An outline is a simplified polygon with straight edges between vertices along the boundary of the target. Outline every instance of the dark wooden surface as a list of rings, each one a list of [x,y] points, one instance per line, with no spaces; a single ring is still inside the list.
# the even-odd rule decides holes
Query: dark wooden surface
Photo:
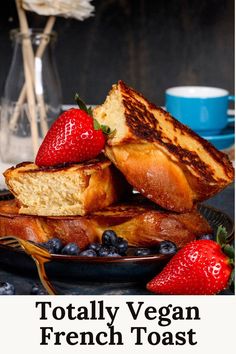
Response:
[[[102,102],[112,84],[119,79],[123,79],[130,85],[139,90],[151,100],[160,105],[164,103],[164,90],[168,87],[175,85],[208,85],[222,87],[232,92],[234,88],[234,0],[228,0],[157,0],[107,0],[101,1],[95,0],[96,16],[82,22],[58,18],[55,28],[59,35],[56,50],[56,57],[63,90],[63,103],[71,103],[77,90],[87,102],[96,104]],[[9,30],[17,26],[17,19],[14,1],[8,0],[1,5],[0,18],[0,96],[2,96],[4,83],[10,63],[12,51],[8,35]],[[29,19],[31,27],[39,27],[44,25],[46,19],[30,13]]]

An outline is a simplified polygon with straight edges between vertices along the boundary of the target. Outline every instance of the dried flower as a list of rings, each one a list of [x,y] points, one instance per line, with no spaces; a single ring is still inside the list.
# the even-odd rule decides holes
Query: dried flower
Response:
[[[92,0],[22,0],[22,5],[25,10],[33,11],[40,15],[51,16],[60,16],[68,18],[74,18],[79,20],[83,20],[93,15],[94,7],[91,3]]]

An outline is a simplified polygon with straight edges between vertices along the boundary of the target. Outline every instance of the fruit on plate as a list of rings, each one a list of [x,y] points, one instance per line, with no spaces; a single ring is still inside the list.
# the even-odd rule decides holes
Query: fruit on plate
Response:
[[[148,248],[137,248],[135,251],[135,256],[147,256],[151,254],[151,250]]]
[[[165,255],[172,255],[176,253],[177,252],[177,248],[174,242],[169,241],[167,240],[163,240],[165,241],[161,241],[159,245],[159,253]]]
[[[217,242],[210,240],[200,240],[192,241],[184,247],[173,257],[162,271],[153,279],[147,284],[147,289],[158,294],[183,295],[209,295],[216,294],[226,288],[230,281],[233,280],[234,274],[233,268],[234,264],[234,248],[226,243],[226,234],[224,228],[219,228],[217,234]]]
[[[75,96],[76,100],[80,108],[72,108],[61,114],[51,127],[45,137],[39,149],[35,162],[37,166],[53,166],[64,163],[77,162],[82,162],[96,157],[101,152],[105,145],[105,134],[109,134],[109,129],[105,126],[100,126],[97,121],[93,119],[91,109],[86,107],[86,106],[81,100],[78,95]]]
[[[61,253],[65,255],[79,255],[80,251],[80,249],[78,245],[75,243],[72,242],[68,243],[63,249],[62,247]]]
[[[123,239],[122,237],[118,237],[114,231],[110,230],[104,230],[102,237],[102,243],[90,243],[87,248],[81,251],[79,247],[76,243],[70,242],[62,246],[62,242],[60,239],[56,238],[49,239],[47,242],[42,242],[38,244],[47,249],[49,253],[54,254],[58,254],[74,256],[93,257],[118,257],[125,256],[128,249],[128,244],[127,240]]]
[[[54,238],[49,239],[47,242],[40,243],[42,244],[40,245],[47,249],[49,253],[59,254],[63,247],[62,242],[60,239],[54,237]]]
[[[42,286],[36,283],[32,285],[31,291],[30,295],[47,295],[47,291],[46,293],[45,289],[42,288]]]
[[[0,295],[13,295],[15,294],[15,290],[14,285],[8,282],[0,282]]]

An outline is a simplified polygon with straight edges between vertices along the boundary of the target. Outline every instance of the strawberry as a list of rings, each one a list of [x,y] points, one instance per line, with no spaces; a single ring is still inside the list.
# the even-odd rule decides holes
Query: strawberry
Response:
[[[52,166],[69,162],[83,162],[83,161],[95,158],[102,150],[105,144],[105,136],[102,132],[108,134],[110,129],[105,126],[100,126],[93,118],[91,108],[87,109],[86,105],[81,101],[78,95],[75,96],[80,109],[73,108],[61,114],[53,124],[43,140],[36,157],[35,163],[39,166]]]
[[[189,243],[176,254],[159,274],[147,284],[147,289],[158,294],[183,295],[207,295],[216,294],[227,287],[231,276],[233,279],[234,272],[232,272],[233,265],[234,251],[233,247],[228,245],[224,242],[220,244],[212,240],[197,240]],[[218,241],[223,238],[219,236],[224,228],[218,231]]]

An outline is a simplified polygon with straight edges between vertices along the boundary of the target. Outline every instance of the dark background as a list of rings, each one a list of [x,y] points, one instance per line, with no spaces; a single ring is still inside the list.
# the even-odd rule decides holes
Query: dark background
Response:
[[[113,83],[121,79],[140,91],[152,101],[160,105],[164,103],[164,90],[170,86],[181,85],[206,85],[222,87],[228,90],[232,93],[234,89],[234,0],[228,0],[100,0],[96,0],[92,2],[95,6],[95,16],[82,22],[72,19],[57,18],[55,29],[58,33],[58,39],[55,51],[57,64],[62,86],[63,96],[63,103],[72,103],[74,94],[77,90],[88,103],[97,104],[102,102]],[[0,96],[2,96],[4,84],[11,60],[12,49],[8,34],[9,30],[18,26],[15,4],[13,0],[1,2],[0,21]],[[45,23],[45,18],[29,12],[29,22],[31,27],[42,27]]]

